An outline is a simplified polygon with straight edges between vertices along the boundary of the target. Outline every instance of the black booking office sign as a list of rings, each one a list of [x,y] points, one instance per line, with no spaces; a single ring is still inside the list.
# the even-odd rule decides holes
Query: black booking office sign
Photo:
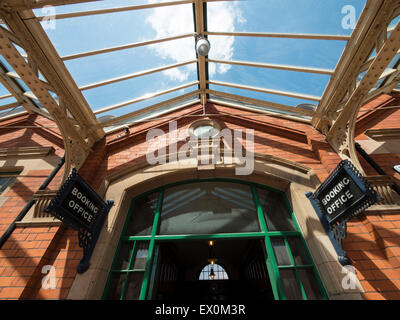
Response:
[[[310,196],[310,200],[316,204],[320,212],[325,215],[329,223],[331,224],[337,221],[350,218],[363,211],[378,200],[378,195],[369,183],[354,166],[350,161],[345,160],[340,163],[322,185],[318,189],[317,191]]]
[[[71,173],[49,205],[45,210],[72,227],[76,229],[84,228],[91,232],[94,230],[97,218],[107,211],[108,213],[108,207],[106,203],[83,179],[74,169]]]

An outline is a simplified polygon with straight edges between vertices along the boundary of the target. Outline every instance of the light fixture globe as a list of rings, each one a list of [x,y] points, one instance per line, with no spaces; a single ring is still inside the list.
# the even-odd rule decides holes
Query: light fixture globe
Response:
[[[210,48],[210,42],[206,39],[204,38],[200,38],[196,43],[196,51],[199,55],[203,56],[207,56],[209,52]]]

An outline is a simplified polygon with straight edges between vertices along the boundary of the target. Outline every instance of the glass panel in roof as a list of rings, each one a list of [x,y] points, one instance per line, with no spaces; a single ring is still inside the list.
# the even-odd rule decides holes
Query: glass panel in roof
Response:
[[[317,105],[318,102],[310,100],[290,97],[282,96],[260,92],[252,91],[243,89],[233,88],[210,84],[209,89],[216,91],[224,92],[230,94],[232,94],[244,97],[266,101],[274,103],[281,104],[294,107],[300,104],[306,103],[309,104]]]
[[[169,73],[165,74],[167,71],[152,74],[137,78],[135,78],[120,82],[111,84],[104,86],[83,91],[83,95],[91,106],[94,111],[104,107],[121,103],[130,100],[142,97],[147,95],[150,96],[157,92],[171,89],[197,81],[197,75],[195,70],[189,71],[187,75],[183,74],[187,71],[181,66],[180,68],[170,69]]]
[[[208,38],[211,44],[211,49],[209,55],[209,59],[219,59],[257,62],[305,67],[329,69],[334,69],[346,45],[346,41],[326,40],[294,39],[285,39],[254,37],[242,37],[236,36],[232,37],[224,36],[209,36]],[[232,38],[233,43],[228,54],[217,49],[220,44],[229,43],[228,38]]]
[[[0,107],[3,106],[4,106],[11,103],[17,102],[17,100],[13,97],[8,97],[10,98],[5,98],[0,100]],[[3,96],[3,94],[0,95]]]
[[[351,35],[352,29],[347,27],[347,23],[342,24],[342,21],[351,23],[357,21],[367,0],[330,1],[312,0],[272,0],[252,0],[250,1],[240,1],[229,3],[211,2],[207,3],[208,13],[208,31],[245,32],[299,33],[314,34],[328,34]],[[222,20],[237,22],[232,24],[223,23]],[[225,8],[223,15],[220,12]],[[348,18],[355,21],[346,20]]]
[[[0,97],[9,95],[10,93],[4,86],[0,81]],[[3,102],[4,102],[4,99],[3,99],[1,100],[0,101]]]
[[[106,9],[123,7],[130,6],[134,6],[143,5],[149,3],[159,3],[167,1],[165,0],[148,0],[150,1],[144,0],[104,0],[102,1],[95,1],[84,3],[70,4],[66,5],[62,5],[55,7],[57,14],[61,14],[87,11],[94,10]],[[38,9],[34,9],[35,16],[43,16],[47,15],[51,12],[45,9],[40,8]],[[179,0],[168,0],[168,2],[181,1]]]
[[[155,110],[149,111],[137,116],[133,116],[127,119],[124,119],[115,123],[114,125],[108,126],[104,128],[106,132],[125,124],[129,124],[131,123],[145,121],[150,118],[154,119],[156,117],[164,117],[164,114],[180,109],[183,106],[192,104],[196,103],[200,101],[198,95],[194,95],[184,99],[182,99],[176,102],[168,104]],[[99,115],[98,118],[100,122],[104,122],[115,118],[111,115],[103,116],[104,115]]]
[[[146,100],[135,103],[132,103],[120,108],[100,113],[96,113],[99,109],[94,111],[97,116],[112,115],[117,117],[131,112],[136,111],[155,104],[174,98],[178,97],[184,94],[194,91],[198,89],[197,85],[196,85],[174,92],[173,92],[160,96],[146,99]],[[140,98],[142,97],[137,97]]]
[[[211,77],[212,71],[208,72],[210,73],[210,80],[225,82],[229,82],[233,81],[236,84],[283,91],[318,97],[322,96],[324,90],[330,79],[329,75],[316,74],[296,72],[289,71],[243,66],[209,63],[209,70],[213,70],[217,69],[221,66],[229,66],[229,69],[224,73],[217,73]]]
[[[163,37],[167,37],[184,33],[194,33],[193,14],[192,4],[175,5],[161,8],[126,11],[56,20],[56,28],[45,28],[47,34],[61,57],[67,55],[117,46],[157,39]],[[171,19],[171,12],[179,16],[179,20]],[[136,4],[126,0],[125,5]],[[45,26],[46,21],[42,21],[42,26]],[[60,10],[57,6],[56,10]]]
[[[155,68],[188,61],[196,58],[194,47],[195,46],[194,37],[190,37],[156,44],[103,54],[85,57],[77,59],[65,61],[65,64],[79,87],[101,81]],[[165,72],[182,80],[190,73],[196,73],[196,64],[191,64],[179,69],[179,72],[170,70]],[[174,55],[168,53],[179,49]]]
[[[210,94],[209,97],[210,100],[213,101],[223,104],[226,103],[229,105],[233,105],[241,107],[252,108],[252,109],[264,111],[271,112],[278,114],[293,116],[299,118],[307,120],[311,120],[311,117],[307,116],[300,115],[289,111],[285,111],[277,109],[270,108],[263,106],[251,103],[239,101],[235,99],[230,99],[217,94]],[[244,113],[246,113],[245,110]]]
[[[20,113],[25,112],[25,110],[23,106],[18,106],[4,111],[0,111],[0,119],[5,117],[8,116],[14,115]]]

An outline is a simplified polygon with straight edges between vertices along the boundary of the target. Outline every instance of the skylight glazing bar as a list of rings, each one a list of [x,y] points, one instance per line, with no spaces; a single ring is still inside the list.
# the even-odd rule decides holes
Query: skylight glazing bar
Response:
[[[194,0],[183,0],[179,1],[172,1],[168,2],[152,3],[141,5],[121,7],[112,8],[96,10],[85,11],[69,13],[55,15],[55,19],[63,19],[96,15],[113,13],[120,12],[137,10],[148,9],[160,7],[172,6],[176,5],[189,4],[194,2]],[[42,20],[46,19],[48,16],[37,16],[37,19]]]
[[[0,100],[5,99],[7,99],[13,97],[13,95],[11,94],[5,94],[7,95],[0,96]]]
[[[236,36],[255,37],[278,38],[301,39],[325,40],[348,41],[350,38],[350,36],[344,35],[333,35],[311,34],[306,34],[284,33],[274,33],[252,32],[219,32],[209,31],[204,33],[208,35],[219,36]]]
[[[134,99],[130,100],[117,104],[106,107],[93,112],[95,115],[99,114],[113,110],[129,105],[137,103],[143,101],[166,94],[184,89],[188,87],[196,85],[200,82],[196,81],[193,81],[195,82],[187,83],[187,84],[172,88],[166,90],[160,91],[154,93],[148,94],[139,98]]]
[[[177,118],[172,116],[168,117],[163,117],[164,114],[166,114],[191,106],[191,105],[200,103],[201,101],[198,97],[197,99],[189,101],[189,102],[178,105],[166,110],[160,110],[160,111],[150,115],[142,118],[138,120],[134,120],[124,123],[116,128],[109,130],[105,132],[110,133],[114,131],[120,130],[128,125],[128,126],[134,124],[152,121],[163,120],[167,120],[175,118]]]
[[[262,116],[264,115],[276,117],[292,120],[306,123],[310,123],[311,120],[299,117],[299,116],[280,113],[272,111],[260,111],[260,110],[245,106],[241,105],[240,103],[236,103],[232,101],[227,101],[216,98],[210,97],[209,102],[217,104],[244,110],[249,111],[252,113],[250,114],[245,114],[241,116],[248,116],[253,117],[257,115]]]
[[[196,90],[173,98],[150,106],[139,110],[137,110],[101,123],[103,127],[111,126],[125,120],[153,111],[177,102],[191,97],[199,94],[201,90]],[[166,113],[177,110],[182,107],[186,106],[189,104],[184,104],[175,108],[171,108],[162,113]],[[194,103],[190,102],[189,105]]]
[[[191,60],[166,66],[146,70],[119,77],[114,78],[106,80],[79,87],[80,90],[87,90],[106,85],[111,84],[122,81],[147,75],[154,73],[159,72],[178,67],[190,64],[197,62],[197,61],[198,60],[195,59]]]
[[[194,13],[196,33],[202,36],[206,35],[205,34],[206,10],[206,4],[204,4],[202,0],[195,0],[194,7]],[[207,72],[206,70],[207,66],[206,61],[206,57],[197,54],[198,58],[198,65],[199,87],[201,91],[201,98],[203,106],[207,103],[207,98],[204,91],[207,87]]]
[[[285,65],[271,64],[255,62],[242,61],[224,60],[209,59],[206,61],[213,63],[219,63],[223,64],[236,65],[254,67],[267,68],[274,69],[291,71],[300,72],[311,73],[331,75],[335,72],[331,69],[324,69],[304,67],[293,66]]]
[[[245,103],[249,103],[263,107],[269,108],[292,113],[297,114],[303,116],[314,116],[314,111],[304,109],[296,108],[291,106],[274,103],[267,101],[246,97],[237,95],[208,89],[206,92],[212,95],[219,96],[229,99],[234,100]],[[242,109],[251,110],[257,112],[267,112],[269,111],[264,111],[260,109],[254,108],[250,106],[242,106]]]
[[[318,102],[322,99],[319,97],[303,94],[290,92],[271,89],[256,87],[252,86],[248,86],[237,84],[224,82],[216,81],[208,81],[209,85],[210,84],[222,86],[234,88],[247,90],[260,92],[264,93],[290,97],[314,101],[318,101]]]
[[[2,111],[8,109],[14,108],[23,105],[19,102],[13,102],[15,103],[11,103],[1,106],[0,107],[0,111]]]
[[[94,55],[107,53],[122,50],[138,47],[143,46],[154,44],[167,41],[175,40],[194,36],[194,33],[186,33],[188,34],[183,34],[170,37],[161,38],[153,40],[146,41],[134,43],[129,44],[120,46],[106,48],[98,50],[89,51],[81,53],[68,55],[61,57],[63,61],[75,59]]]

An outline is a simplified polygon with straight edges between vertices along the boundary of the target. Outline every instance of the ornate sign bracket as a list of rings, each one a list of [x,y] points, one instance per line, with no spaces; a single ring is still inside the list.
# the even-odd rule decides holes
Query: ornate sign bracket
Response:
[[[91,232],[84,228],[80,228],[78,231],[79,246],[83,248],[83,257],[80,262],[77,268],[77,273],[84,273],[89,268],[90,264],[90,259],[95,247],[103,225],[110,209],[113,206],[114,202],[113,200],[107,200],[106,202],[107,208],[104,212],[102,216],[97,219],[97,223],[92,232]]]
[[[367,180],[361,174],[349,160],[342,160],[339,164],[329,176],[314,193],[308,191],[306,194],[318,216],[320,221],[332,243],[338,256],[338,261],[343,265],[350,265],[351,261],[348,257],[342,245],[342,241],[347,235],[347,223],[350,219],[359,215],[367,208],[381,199],[381,196],[375,191]]]
[[[83,248],[83,256],[77,268],[78,273],[83,273],[88,270],[90,264],[90,260],[102,228],[110,209],[115,202],[111,200],[104,201],[86,182],[77,172],[74,168],[49,205],[46,209],[44,210],[78,231],[79,246]]]

